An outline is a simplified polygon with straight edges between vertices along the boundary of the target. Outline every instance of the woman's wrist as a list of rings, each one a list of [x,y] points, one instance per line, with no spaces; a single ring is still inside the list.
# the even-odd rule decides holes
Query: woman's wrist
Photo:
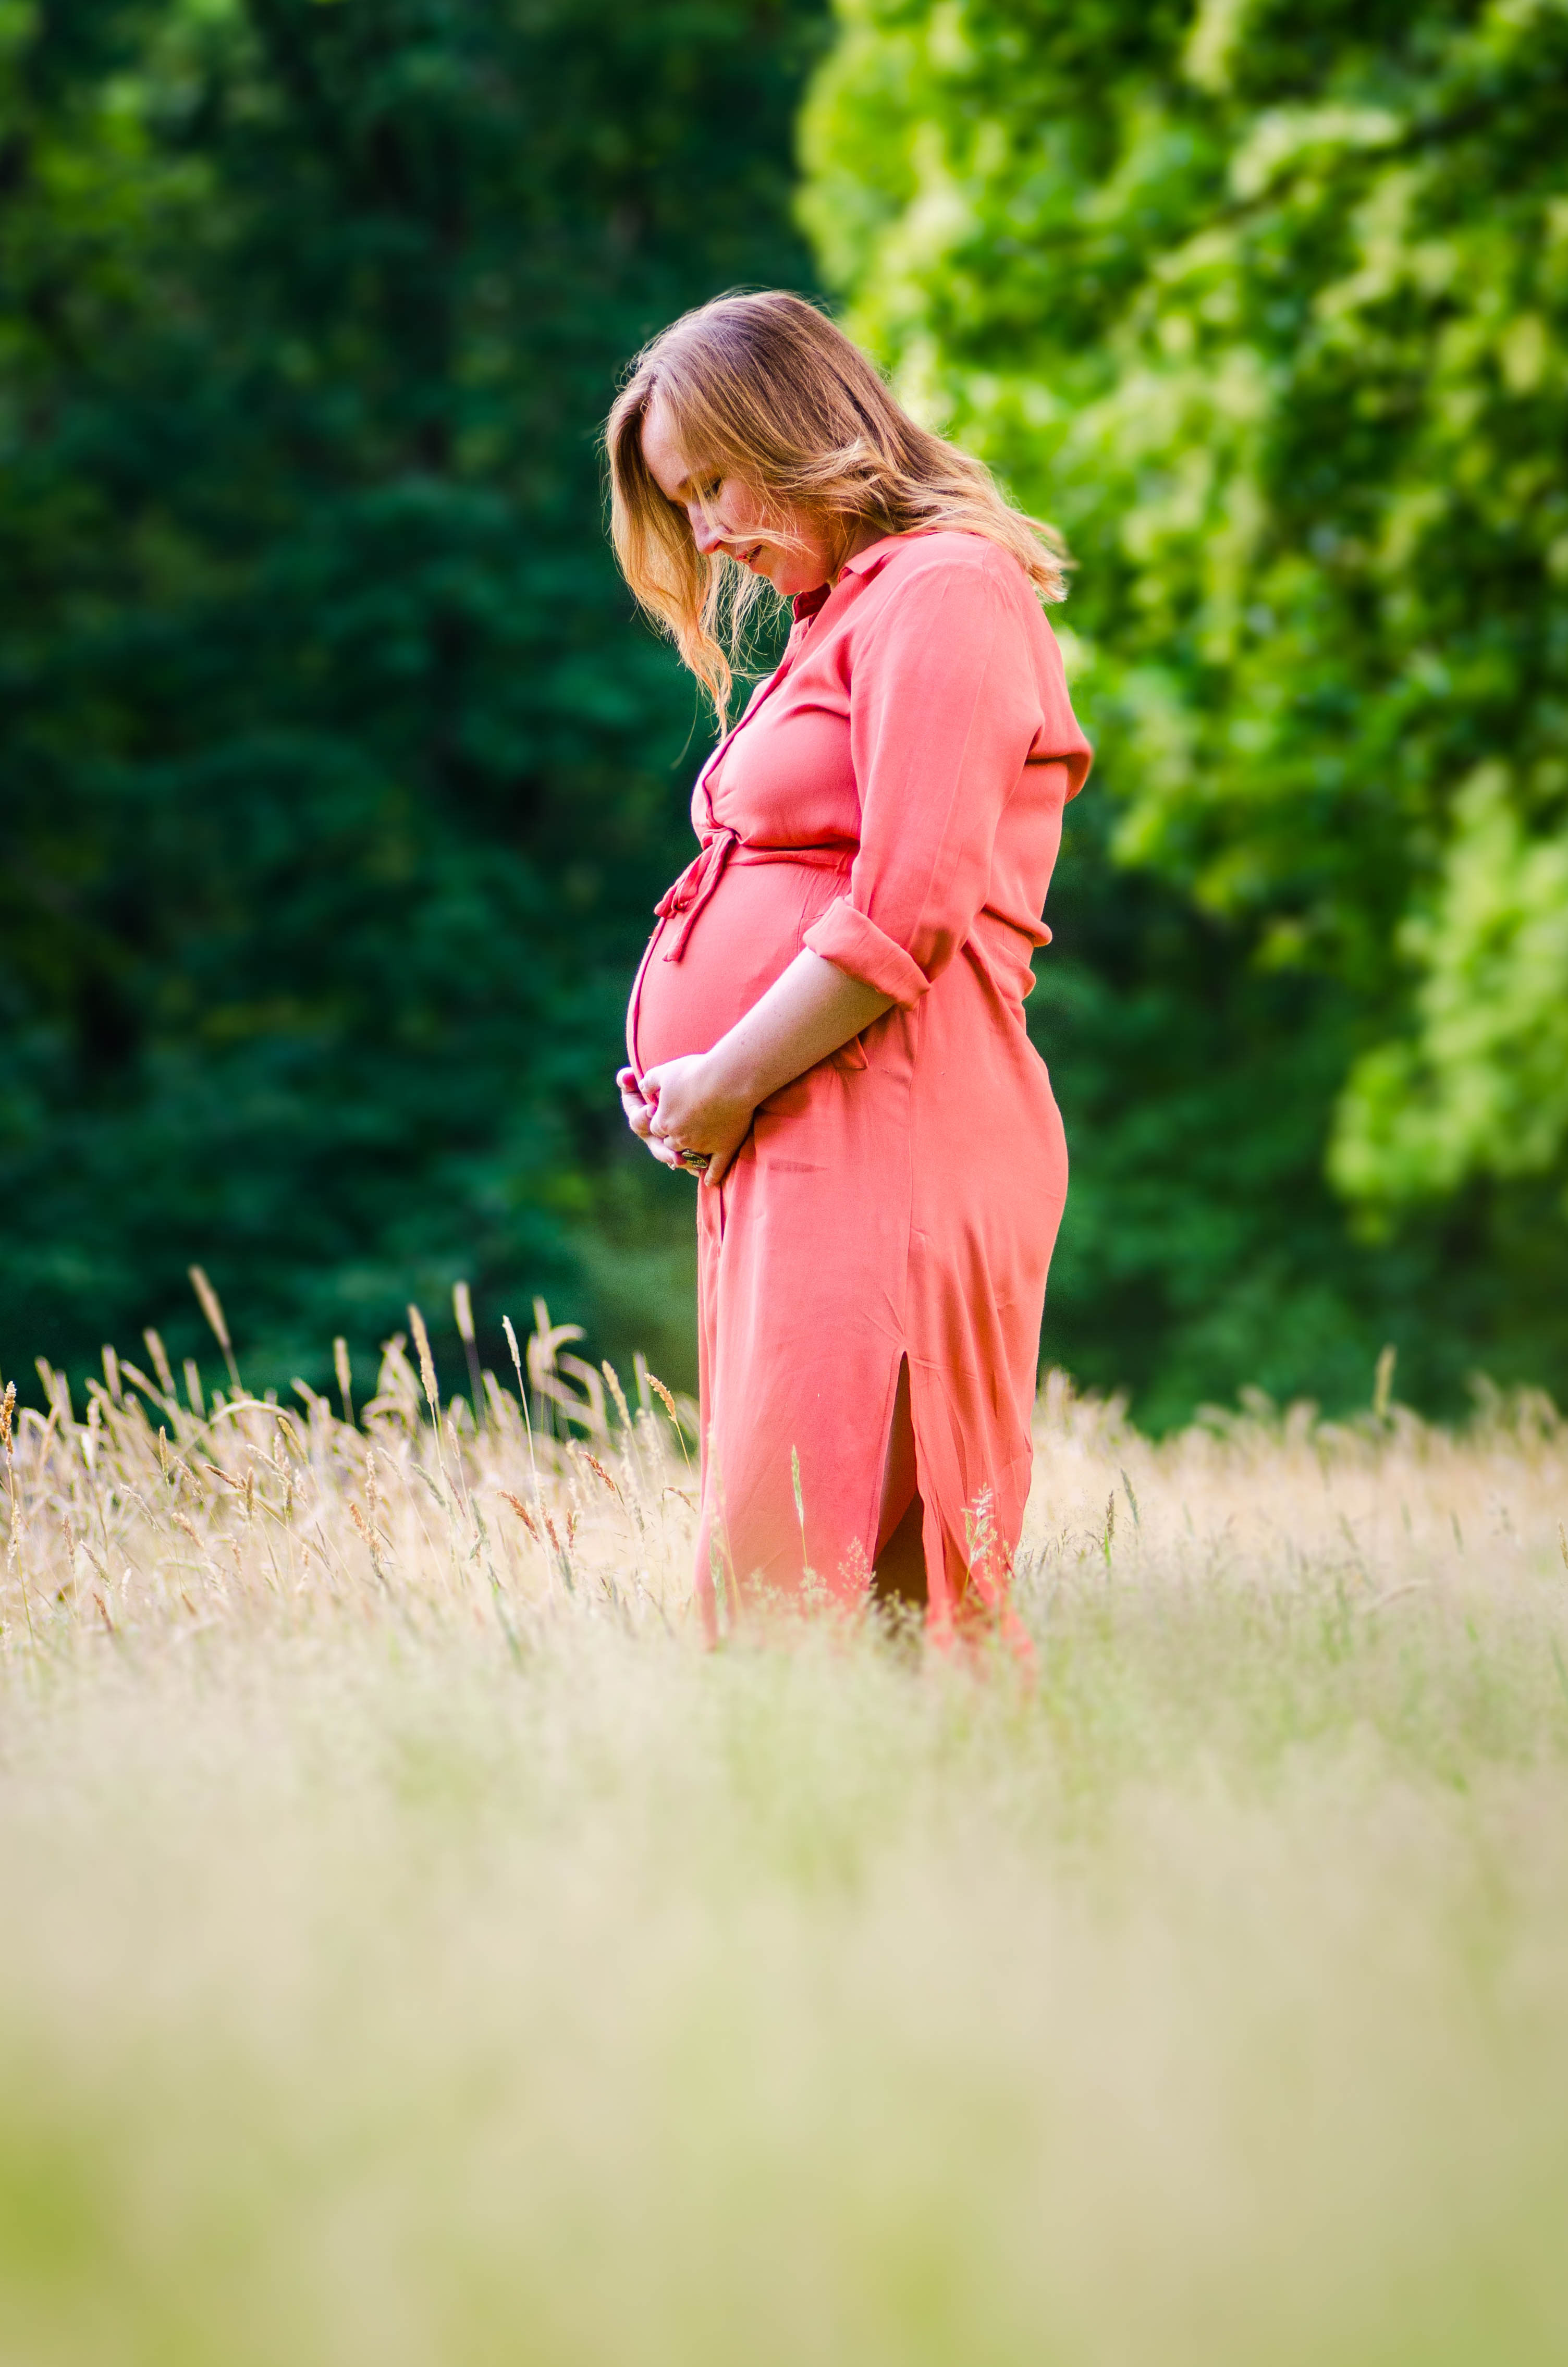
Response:
[[[704,1059],[704,1083],[712,1098],[737,1108],[754,1109],[773,1087],[760,1078],[756,1059],[751,1054],[738,1029],[733,1029],[709,1051]]]

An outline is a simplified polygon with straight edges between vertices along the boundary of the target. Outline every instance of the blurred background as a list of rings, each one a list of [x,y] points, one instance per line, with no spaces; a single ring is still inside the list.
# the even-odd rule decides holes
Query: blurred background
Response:
[[[1360,1403],[1385,1342],[1411,1403],[1455,1412],[1472,1376],[1568,1387],[1568,7],[1327,0],[6,0],[0,6],[0,1369],[27,1393],[35,1354],[77,1373],[151,1324],[218,1371],[186,1268],[211,1274],[252,1385],[327,1380],[335,1333],[367,1364],[415,1297],[435,1321],[471,1282],[487,1363],[537,1292],[615,1358],[641,1346],[672,1383],[693,1380],[690,1192],[624,1139],[612,1088],[626,991],[656,896],[687,855],[687,794],[708,734],[692,686],[632,613],[606,549],[597,428],[635,347],[679,310],[732,285],[787,284],[829,302],[921,414],[985,454],[1026,506],[1061,524],[1077,565],[1060,628],[1098,764],[1071,817],[1030,1021],[1063,1106],[1075,1166],[1043,1351],[1158,1428],[1244,1387]]]

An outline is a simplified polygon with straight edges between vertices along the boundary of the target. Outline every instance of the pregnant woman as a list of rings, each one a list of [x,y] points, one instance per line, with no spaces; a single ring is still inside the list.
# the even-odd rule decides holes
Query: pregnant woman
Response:
[[[981,464],[910,419],[853,344],[804,300],[774,293],[721,299],[673,324],[642,356],[607,425],[617,554],[631,589],[711,695],[723,733],[693,793],[699,853],[665,898],[631,998],[621,1092],[630,1124],[663,1162],[697,1171],[703,1475],[697,1587],[710,1633],[748,1599],[886,1596],[922,1603],[937,1636],[1007,1618],[1007,1587],[1026,1501],[1043,1290],[1067,1186],[1064,1138],[1045,1068],[1027,1036],[1023,1007],[1063,813],[1090,764],[1040,600],[1061,596],[1062,567],[1048,532],[1006,504]],[[792,602],[794,624],[781,662],[727,731],[731,648],[764,583]]]

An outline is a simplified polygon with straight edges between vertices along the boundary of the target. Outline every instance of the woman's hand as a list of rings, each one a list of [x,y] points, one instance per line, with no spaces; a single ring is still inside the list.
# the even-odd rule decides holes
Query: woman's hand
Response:
[[[665,1165],[678,1166],[682,1150],[708,1156],[706,1183],[719,1184],[748,1133],[757,1105],[871,1025],[892,1008],[892,999],[804,948],[746,1014],[707,1054],[673,1059],[645,1071],[641,1083],[629,1067],[617,1077],[629,1126]]]
[[[646,1138],[653,1154],[672,1165],[679,1164],[682,1151],[706,1154],[710,1162],[702,1180],[710,1186],[718,1186],[750,1129],[756,1103],[728,1079],[711,1053],[673,1059],[645,1071],[642,1082],[642,1108],[647,1115]],[[633,1131],[644,1131],[632,1115],[624,1085],[623,1099]]]
[[[633,1070],[628,1066],[618,1071],[616,1080],[627,1122],[631,1129],[659,1161],[672,1168],[679,1167],[680,1162],[673,1149],[665,1143],[653,1138],[651,1130],[655,1106],[642,1095]]]

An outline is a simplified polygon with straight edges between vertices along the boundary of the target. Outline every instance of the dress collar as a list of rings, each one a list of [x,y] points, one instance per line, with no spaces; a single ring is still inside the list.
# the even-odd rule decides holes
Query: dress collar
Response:
[[[915,529],[909,533],[883,535],[845,562],[834,585],[825,583],[795,596],[791,604],[794,621],[798,624],[811,620],[825,604],[837,585],[848,577],[872,574],[887,562],[894,548],[926,529]]]
[[[894,547],[914,538],[915,535],[926,530],[918,528],[911,532],[883,535],[846,561],[840,572],[840,579],[846,576],[874,573],[888,561]]]

